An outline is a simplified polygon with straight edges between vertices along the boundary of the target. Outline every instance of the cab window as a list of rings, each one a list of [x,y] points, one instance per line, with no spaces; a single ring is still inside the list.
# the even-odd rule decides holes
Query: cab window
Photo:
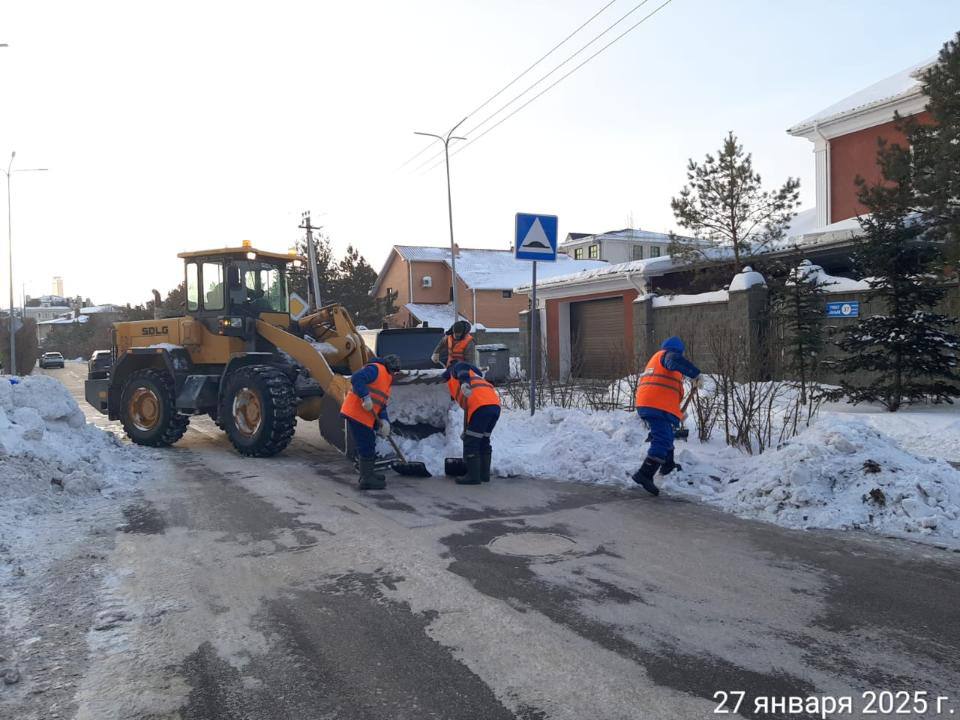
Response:
[[[278,266],[253,261],[237,263],[235,267],[231,266],[231,279],[235,270],[239,275],[239,286],[236,291],[231,288],[231,300],[233,304],[239,302],[246,308],[260,312],[270,312],[287,313],[287,298],[283,273]]]
[[[186,306],[188,311],[197,311],[199,307],[199,272],[197,263],[193,262],[187,264],[186,269]]]
[[[223,269],[221,263],[215,263],[205,262],[202,266],[202,279],[205,290],[204,303],[205,310],[222,310],[224,307],[224,296]]]

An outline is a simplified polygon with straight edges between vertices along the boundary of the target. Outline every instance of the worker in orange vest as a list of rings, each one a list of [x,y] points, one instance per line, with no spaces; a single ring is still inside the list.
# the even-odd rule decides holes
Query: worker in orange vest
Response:
[[[351,376],[351,387],[342,404],[340,414],[346,419],[357,448],[359,475],[359,488],[363,490],[382,489],[386,487],[385,476],[375,472],[376,444],[376,432],[383,437],[389,437],[391,430],[387,407],[394,375],[401,369],[399,356],[387,355],[382,358],[372,358],[366,365]]]
[[[461,361],[476,365],[476,350],[475,339],[470,333],[471,328],[470,323],[464,320],[460,320],[454,323],[437,345],[431,357],[432,361],[437,364],[442,364],[448,368]]]
[[[466,362],[460,361],[445,370],[443,376],[447,383],[451,397],[465,412],[465,429],[463,435],[463,456],[467,466],[467,476],[455,478],[457,484],[479,484],[483,482],[489,482],[492,457],[491,434],[500,416],[501,409],[500,398],[494,386],[485,379],[480,369]]]
[[[653,495],[659,495],[659,490],[653,481],[658,470],[664,475],[682,468],[674,462],[674,430],[684,420],[681,405],[684,392],[683,377],[691,378],[691,390],[700,384],[700,370],[684,357],[685,346],[680,338],[674,336],[664,341],[660,350],[652,356],[640,378],[635,397],[636,411],[649,429],[648,441],[650,445],[647,456],[639,470],[631,478]]]

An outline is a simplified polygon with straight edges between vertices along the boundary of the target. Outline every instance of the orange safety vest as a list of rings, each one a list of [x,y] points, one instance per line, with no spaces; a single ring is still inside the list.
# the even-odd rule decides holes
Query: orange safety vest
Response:
[[[469,370],[469,383],[472,392],[469,397],[464,396],[458,378],[452,377],[448,380],[448,389],[451,396],[466,413],[466,419],[468,423],[476,409],[485,406],[500,406],[500,398],[493,385],[472,370]]]
[[[372,429],[375,425],[380,413],[388,402],[393,379],[391,374],[382,363],[372,363],[379,370],[376,379],[367,386],[373,405],[373,411],[368,411],[363,408],[361,398],[351,390],[347,393],[340,410],[340,414],[363,424]]]
[[[635,398],[635,406],[659,409],[672,414],[682,420],[681,402],[683,395],[683,373],[668,370],[664,367],[662,360],[667,351],[661,350],[653,355],[647,365],[639,381]]]
[[[468,345],[474,339],[472,335],[466,334],[460,341],[456,341],[452,335],[447,335],[447,352],[446,367],[451,367],[454,363],[466,360],[466,353]]]

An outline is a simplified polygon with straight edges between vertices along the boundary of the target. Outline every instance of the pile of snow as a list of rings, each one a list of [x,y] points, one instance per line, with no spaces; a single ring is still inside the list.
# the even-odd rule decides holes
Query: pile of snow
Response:
[[[669,477],[665,486],[672,491],[695,495],[699,499],[743,517],[754,518],[793,528],[863,529],[887,535],[917,539],[960,549],[960,473],[944,460],[919,457],[901,448],[896,442],[858,418],[840,414],[826,414],[812,426],[780,448],[749,458],[727,448],[711,457],[693,441],[677,457],[685,466],[684,472]]]
[[[392,386],[388,412],[391,421],[410,425],[425,424],[443,428],[451,401],[446,383],[441,378],[443,371],[438,369],[405,371],[402,375]]]
[[[150,454],[140,448],[122,445],[114,435],[87,423],[75,400],[61,383],[51,376],[31,375],[12,385],[9,377],[0,377],[0,536],[7,540],[10,535],[29,530],[31,522],[28,517],[65,509],[86,497],[105,496],[128,491],[144,471]]]
[[[870,283],[866,280],[856,280],[827,274],[821,266],[816,265],[805,259],[798,266],[794,272],[796,276],[805,280],[815,278],[818,286],[826,292],[848,293],[870,291]],[[787,286],[793,286],[794,280],[787,280]]]
[[[749,267],[744,267],[742,271],[734,276],[728,288],[731,292],[747,290],[755,286],[766,286],[765,279],[761,273],[754,271]]]

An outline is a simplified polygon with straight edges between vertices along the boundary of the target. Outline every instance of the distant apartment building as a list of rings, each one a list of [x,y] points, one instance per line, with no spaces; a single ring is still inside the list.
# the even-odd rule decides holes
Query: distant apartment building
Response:
[[[52,294],[56,296],[64,296],[64,284],[62,276],[54,276],[52,280]]]
[[[578,233],[569,233],[560,244],[559,251],[576,260],[598,260],[613,264],[655,258],[667,255],[670,239],[669,234],[630,228],[596,234]],[[681,238],[688,242],[699,242],[691,238]]]

